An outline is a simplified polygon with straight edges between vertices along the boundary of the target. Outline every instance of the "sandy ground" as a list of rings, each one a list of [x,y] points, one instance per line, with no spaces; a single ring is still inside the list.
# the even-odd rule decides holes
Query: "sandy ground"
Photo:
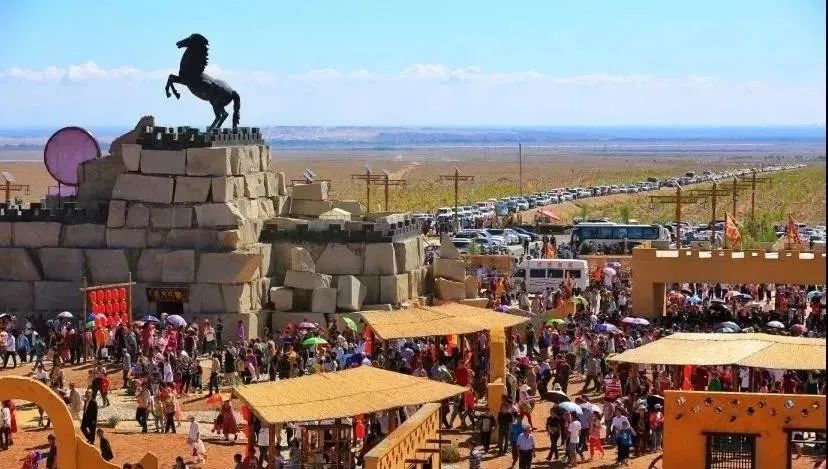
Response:
[[[138,433],[137,424],[132,420],[124,420],[114,428],[104,428],[116,456],[113,462],[119,465],[140,460],[146,452],[151,451],[158,457],[162,467],[169,467],[177,455],[187,457],[186,440],[186,424],[174,435]],[[19,400],[18,424],[21,430],[14,436],[15,444],[9,451],[0,451],[0,468],[16,468],[27,450],[43,450],[48,430],[36,428],[36,412],[35,407]],[[238,442],[226,442],[221,438],[208,436],[204,439],[207,449],[207,462],[199,467],[206,469],[223,469],[231,467],[233,454],[245,452],[245,439],[241,434]],[[470,450],[472,433],[456,428],[444,436],[454,441],[461,447],[462,460],[455,464],[444,464],[445,468],[464,468],[468,466],[467,458]],[[559,462],[548,463],[544,460],[549,448],[549,440],[544,431],[536,431],[538,450],[533,467],[562,468],[563,464]],[[615,449],[607,447],[604,457],[597,455],[595,459],[580,463],[578,467],[590,469],[615,467],[614,463],[616,455]],[[511,455],[499,456],[493,451],[484,456],[483,467],[493,469],[508,468],[511,464]],[[203,394],[183,398],[185,412],[209,410]],[[532,416],[536,427],[542,427],[552,404],[541,400],[536,404]],[[65,375],[68,381],[76,382],[80,386],[85,386],[88,366],[70,367]],[[650,453],[632,459],[628,467],[638,469],[663,466],[651,464],[660,453]],[[29,366],[0,371],[0,376],[13,375],[26,375],[30,370]],[[807,455],[793,464],[794,469],[812,468],[814,460]],[[582,380],[573,377],[570,387],[570,395],[578,395],[582,387]],[[120,372],[113,372],[110,376],[115,390],[121,387]],[[601,395],[587,393],[595,404],[601,402]],[[135,405],[125,398],[123,405],[130,413]],[[114,400],[120,402],[122,391],[116,390]],[[209,432],[202,423],[202,435]]]

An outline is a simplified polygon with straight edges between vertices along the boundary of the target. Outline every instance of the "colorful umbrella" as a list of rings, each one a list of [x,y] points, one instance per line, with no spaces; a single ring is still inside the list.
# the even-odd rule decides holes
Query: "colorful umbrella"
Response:
[[[822,292],[815,290],[810,292],[807,295],[807,300],[810,301],[814,301],[815,298],[820,298],[823,296]]]
[[[573,296],[571,300],[572,302],[576,304],[580,303],[586,306],[588,305],[588,301],[584,298],[580,296]]]
[[[94,329],[95,325],[95,323],[93,319],[92,321],[88,321],[85,325],[86,329]]]
[[[320,337],[311,337],[303,341],[303,345],[307,346],[320,345],[325,345],[329,343],[324,339]]]
[[[766,324],[767,327],[775,328],[779,329],[783,329],[785,328],[784,324],[779,321],[774,320],[776,321],[771,321]]]
[[[146,323],[149,322],[158,323],[160,322],[158,318],[152,315],[146,315],[140,319],[144,322]]]
[[[347,326],[349,328],[355,332],[357,332],[358,331],[357,324],[351,319],[347,317],[343,317],[343,320]]]
[[[609,276],[607,277],[615,276],[617,273],[618,272],[614,269],[610,267],[605,267],[603,270],[604,275]]]
[[[317,325],[313,323],[306,321],[302,321],[298,326],[299,329],[313,329],[317,328]]]
[[[622,321],[622,322],[627,324],[642,325],[650,325],[649,321],[643,318],[631,317],[625,317]]]
[[[550,319],[544,323],[548,326],[553,326],[557,324],[564,324],[565,322],[563,319],[555,318],[551,319]]]
[[[611,324],[607,323],[603,323],[595,326],[595,330],[598,332],[608,332],[617,333],[621,331],[615,326]]]

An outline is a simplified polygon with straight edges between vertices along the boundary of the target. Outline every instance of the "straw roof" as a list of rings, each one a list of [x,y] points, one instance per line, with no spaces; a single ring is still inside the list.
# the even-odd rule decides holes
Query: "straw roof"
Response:
[[[468,388],[366,366],[341,371],[308,375],[292,379],[237,386],[233,388],[232,393],[266,423],[302,422],[347,417],[389,409],[440,401],[465,392]]]
[[[529,318],[522,317],[457,303],[451,303],[439,306],[419,306],[404,310],[385,312],[361,312],[364,321],[373,329],[377,336],[384,340],[403,338],[423,337],[472,333],[482,331],[512,327],[529,321]]]
[[[736,333],[676,333],[637,348],[628,350],[609,359],[609,361],[649,364],[682,365],[717,365],[736,364],[760,368],[809,370],[826,369],[826,339],[780,336],[757,333],[748,334]]]

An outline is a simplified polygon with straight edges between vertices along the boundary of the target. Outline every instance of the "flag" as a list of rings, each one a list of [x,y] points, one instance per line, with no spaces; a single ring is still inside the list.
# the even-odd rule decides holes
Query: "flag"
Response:
[[[788,220],[786,228],[786,235],[790,243],[799,243],[800,237],[799,239],[798,227],[796,222],[791,214],[789,214]]]
[[[741,235],[736,221],[730,214],[726,213],[725,230],[725,236],[728,242],[729,246],[733,247],[733,246],[741,244]]]
[[[550,243],[547,243],[545,248],[545,252],[543,254],[543,258],[548,259],[555,259],[556,257],[556,250],[554,246]]]

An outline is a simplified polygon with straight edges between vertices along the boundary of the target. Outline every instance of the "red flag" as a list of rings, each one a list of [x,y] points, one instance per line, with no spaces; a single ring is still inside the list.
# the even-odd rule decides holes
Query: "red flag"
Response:
[[[733,217],[730,214],[726,213],[725,232],[725,236],[728,242],[731,247],[741,244],[741,235],[737,224]]]
[[[791,214],[789,214],[788,221],[786,228],[786,235],[790,243],[799,243],[799,238],[798,227],[796,222]]]

